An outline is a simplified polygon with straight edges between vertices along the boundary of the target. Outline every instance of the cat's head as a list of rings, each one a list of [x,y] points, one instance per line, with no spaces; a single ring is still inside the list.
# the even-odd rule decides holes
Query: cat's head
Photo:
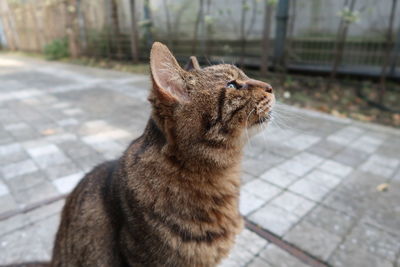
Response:
[[[149,99],[153,106],[153,118],[166,136],[168,143],[176,144],[182,148],[189,146],[207,146],[215,148],[225,148],[235,145],[247,136],[246,130],[252,132],[270,119],[270,112],[275,101],[272,88],[269,84],[247,77],[240,69],[233,65],[223,64],[200,68],[196,58],[192,57],[186,69],[181,68],[172,54],[165,45],[157,42],[152,46],[150,61],[153,86]]]

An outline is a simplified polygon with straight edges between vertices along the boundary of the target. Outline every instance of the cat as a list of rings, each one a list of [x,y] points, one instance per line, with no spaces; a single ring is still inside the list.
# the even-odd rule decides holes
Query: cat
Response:
[[[223,64],[200,68],[196,58],[192,56],[187,67],[182,69],[168,48],[156,41],[151,48],[150,63],[152,86],[149,98],[152,108],[152,113],[143,134],[132,142],[120,158],[97,166],[82,179],[66,200],[55,242],[51,266],[185,266],[215,266],[228,254],[243,226],[243,221],[238,210],[240,179],[240,166],[243,148],[246,142],[246,131],[257,129],[270,119],[270,113],[275,100],[270,84],[248,78],[242,71],[233,65]]]

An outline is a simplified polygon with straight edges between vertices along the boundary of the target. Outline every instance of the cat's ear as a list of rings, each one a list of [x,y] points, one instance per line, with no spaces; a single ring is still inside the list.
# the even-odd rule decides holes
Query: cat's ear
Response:
[[[188,71],[193,69],[198,70],[200,70],[201,69],[197,59],[195,56],[191,56],[188,63],[186,64],[185,69],[186,70]]]
[[[151,74],[153,82],[153,89],[155,94],[158,99],[164,102],[165,101],[169,103],[178,102],[184,101],[188,99],[188,95],[185,86],[184,80],[182,79],[182,75],[184,71],[179,65],[175,58],[166,46],[159,42],[155,42],[152,47],[150,57],[150,62]]]

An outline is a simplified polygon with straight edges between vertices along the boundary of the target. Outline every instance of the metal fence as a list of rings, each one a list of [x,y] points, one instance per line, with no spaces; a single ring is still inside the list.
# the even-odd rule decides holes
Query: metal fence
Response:
[[[149,46],[152,40],[161,40],[167,43],[181,59],[195,53],[206,61],[221,61],[239,63],[252,67],[259,67],[262,50],[261,42],[263,29],[265,22],[265,3],[272,5],[269,62],[272,69],[276,60],[276,47],[284,46],[284,64],[290,70],[294,70],[330,73],[338,55],[340,27],[347,23],[341,58],[338,64],[338,73],[362,75],[379,75],[385,62],[385,54],[390,53],[387,75],[393,78],[400,78],[400,9],[396,7],[391,40],[387,38],[392,0],[290,0],[272,1],[244,0],[240,1],[226,0],[213,1],[209,0],[194,1],[190,0],[143,0],[139,1],[125,0],[18,0],[4,1],[0,4],[0,16],[8,49],[26,51],[43,52],[44,48],[56,40],[66,39],[70,31],[74,31],[80,56],[121,60],[132,60],[131,16],[129,5],[136,1],[136,20],[139,33],[139,54],[142,59],[147,59]],[[287,16],[284,21],[287,32],[283,43],[276,38],[277,20],[277,8],[282,2],[287,2],[286,10]],[[77,27],[71,27],[71,23],[76,23]],[[67,43],[69,50],[72,43]]]

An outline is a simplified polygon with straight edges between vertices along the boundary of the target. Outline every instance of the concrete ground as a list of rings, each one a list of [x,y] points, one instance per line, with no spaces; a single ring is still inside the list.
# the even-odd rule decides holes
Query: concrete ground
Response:
[[[248,221],[260,227],[280,240],[279,244],[247,229],[239,236],[231,255],[221,266],[307,266],[303,258],[281,244],[286,244],[321,262],[334,266],[400,266],[400,130],[338,118],[311,111],[286,106],[282,106],[274,123],[263,133],[253,138],[247,147],[243,165],[243,183],[240,206],[241,211]],[[54,235],[57,228],[64,195],[68,193],[85,173],[98,163],[118,156],[132,139],[141,134],[149,114],[149,105],[146,100],[149,84],[148,76],[57,63],[0,54],[0,264],[49,259]]]

